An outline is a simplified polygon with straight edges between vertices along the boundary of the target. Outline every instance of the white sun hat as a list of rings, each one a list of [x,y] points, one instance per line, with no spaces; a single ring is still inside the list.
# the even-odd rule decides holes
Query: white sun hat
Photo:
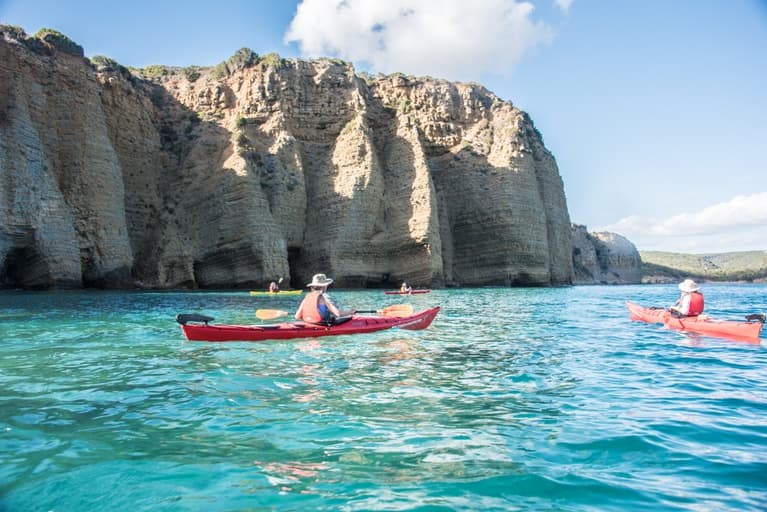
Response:
[[[699,290],[699,286],[691,279],[686,279],[677,286],[683,292],[690,293]]]
[[[329,278],[324,274],[320,273],[321,274],[315,274],[312,279],[312,282],[307,284],[307,287],[323,287],[327,286],[333,282],[333,279]]]

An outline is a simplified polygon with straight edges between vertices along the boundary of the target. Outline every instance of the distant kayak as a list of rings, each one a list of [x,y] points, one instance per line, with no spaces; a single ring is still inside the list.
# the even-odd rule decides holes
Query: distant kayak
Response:
[[[348,320],[338,325],[324,326],[302,322],[290,322],[268,325],[209,325],[213,318],[194,314],[181,314],[176,317],[186,338],[191,341],[209,341],[214,342],[280,340],[301,338],[368,333],[394,328],[413,330],[419,330],[427,328],[440,310],[439,306],[404,317],[397,317],[377,315],[369,316],[355,314]]]
[[[698,333],[713,336],[753,341],[758,341],[764,322],[764,315],[748,315],[755,320],[745,321],[715,320],[706,315],[700,315],[696,317],[675,317],[668,310],[660,308],[651,308],[643,307],[631,302],[625,302],[632,320],[650,323],[663,323],[666,327],[678,330]]]
[[[250,296],[266,296],[289,295],[301,295],[304,291],[299,289],[300,290],[281,290],[276,292],[264,291],[250,291]]]
[[[431,289],[414,289],[409,292],[404,292],[399,290],[385,291],[384,293],[388,295],[410,295],[430,293]]]

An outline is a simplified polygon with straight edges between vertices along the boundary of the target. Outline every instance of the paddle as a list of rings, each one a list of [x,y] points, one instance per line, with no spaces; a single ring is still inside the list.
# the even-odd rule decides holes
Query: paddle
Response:
[[[358,310],[354,313],[377,313],[383,316],[398,318],[409,316],[413,314],[413,306],[405,304],[387,306],[381,310]],[[258,309],[256,312],[256,317],[262,320],[270,320],[285,316],[286,316],[290,313],[282,310],[266,309]]]
[[[256,317],[262,320],[270,320],[284,316],[290,314],[286,311],[269,309],[260,309],[256,310]]]
[[[373,310],[356,310],[355,313],[378,313],[384,316],[397,318],[411,316],[413,313],[413,309],[412,305],[406,304],[399,304],[386,307],[379,311]]]

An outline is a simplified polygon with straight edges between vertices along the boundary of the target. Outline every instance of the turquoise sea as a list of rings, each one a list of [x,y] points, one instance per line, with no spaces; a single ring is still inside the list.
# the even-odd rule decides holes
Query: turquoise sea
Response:
[[[365,310],[406,302],[419,309],[438,304],[444,307],[428,330],[395,330],[366,335],[252,343],[186,342],[174,318],[177,313],[204,313],[223,323],[255,323],[255,308],[295,309],[300,298],[251,297],[247,292],[0,292],[0,511],[98,511],[393,510],[506,510],[587,511],[624,510],[764,511],[767,506],[767,347],[763,344],[738,342],[665,330],[662,326],[631,322],[624,304],[627,299],[646,305],[667,305],[677,298],[675,285],[521,289],[491,288],[440,290],[414,297],[385,296],[381,291],[331,291],[336,304]],[[738,320],[748,313],[767,312],[767,285],[705,285],[708,314]]]

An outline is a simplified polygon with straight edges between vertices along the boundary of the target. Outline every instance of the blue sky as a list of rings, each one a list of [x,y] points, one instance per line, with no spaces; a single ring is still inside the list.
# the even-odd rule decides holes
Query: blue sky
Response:
[[[301,2],[252,0],[122,2],[41,0],[0,0],[0,23],[18,25],[31,34],[44,27],[57,29],[84,47],[87,56],[106,55],[127,66],[166,65],[214,65],[246,46],[261,54],[276,52],[285,57],[334,56],[353,62],[358,70],[387,73],[395,72],[477,82],[529,113],[556,159],[564,182],[572,222],[586,224],[591,231],[610,230],[626,236],[641,249],[701,253],[767,248],[767,0],[661,0],[602,2],[591,0],[478,0],[472,3],[458,0],[305,0]]]

